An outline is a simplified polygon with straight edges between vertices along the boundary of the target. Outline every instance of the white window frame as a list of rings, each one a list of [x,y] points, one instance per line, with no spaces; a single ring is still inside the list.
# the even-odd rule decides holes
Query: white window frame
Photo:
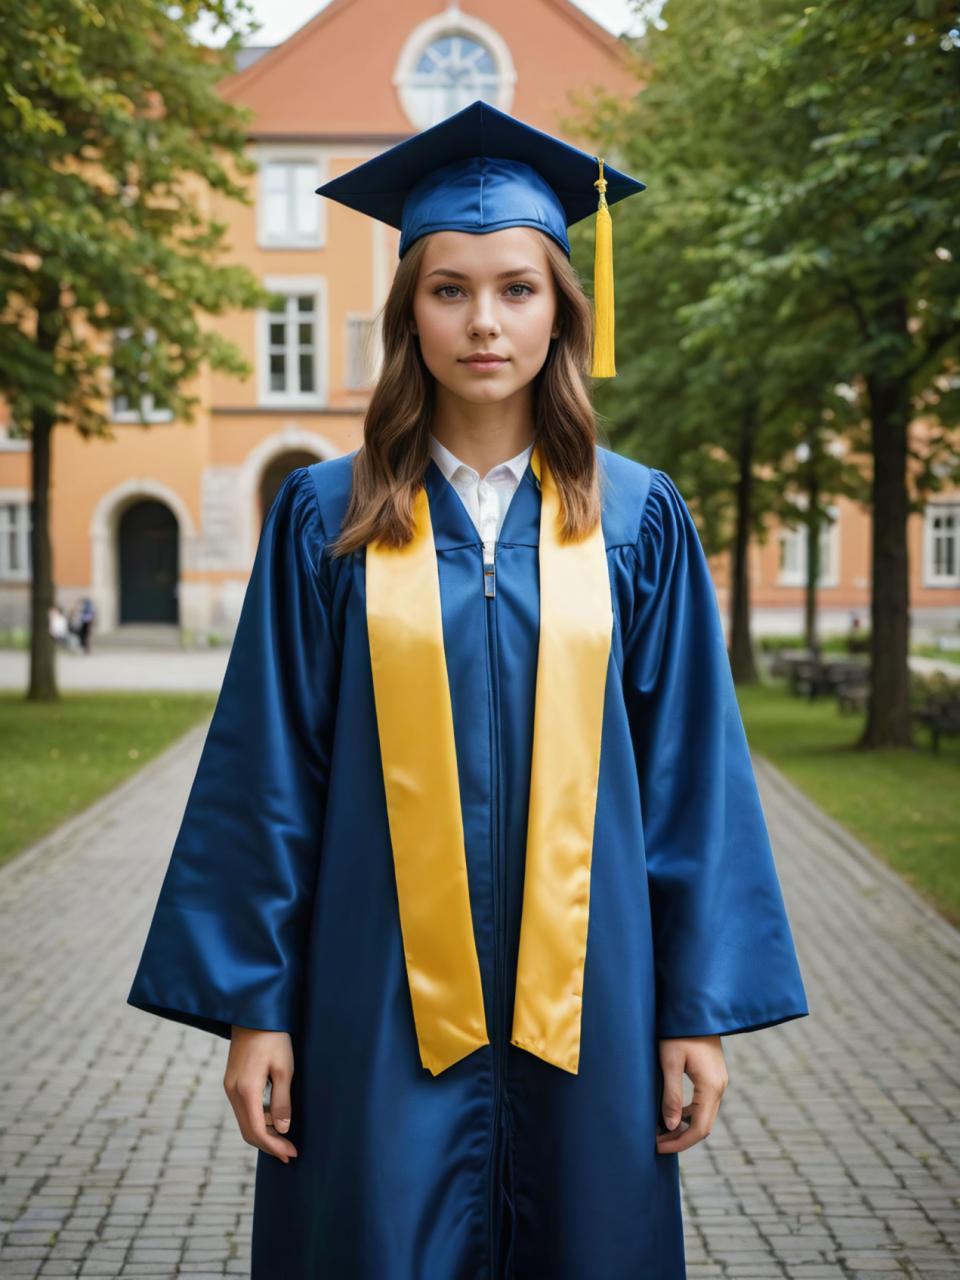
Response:
[[[155,409],[154,398],[152,394],[142,395],[140,411],[133,408],[121,409],[117,407],[117,397],[113,389],[114,369],[111,363],[109,370],[110,386],[109,405],[109,421],[120,423],[157,423],[173,421],[173,412],[169,409]],[[130,338],[133,332],[132,327],[126,326],[115,331],[114,341],[124,341]],[[145,338],[148,343],[154,341],[156,336],[153,329],[146,330]]]
[[[257,368],[258,400],[260,407],[325,407],[328,399],[329,374],[328,363],[329,331],[326,278],[321,276],[277,276],[264,278],[264,286],[271,292],[288,296],[308,294],[313,297],[316,338],[314,349],[314,382],[316,390],[312,392],[287,391],[277,392],[270,389],[270,342],[269,325],[276,314],[263,307],[257,314]]]
[[[960,588],[960,497],[956,498],[937,500],[927,504],[924,511],[923,542],[923,587],[940,588]],[[953,574],[936,574],[934,563],[934,547],[936,534],[933,526],[935,518],[945,512],[952,512],[954,518],[953,539],[955,544],[954,559],[956,570]]]
[[[367,312],[347,312],[345,316],[344,355],[344,390],[363,391],[370,390],[375,384],[378,378],[383,355],[380,328],[377,315]],[[351,364],[352,338],[351,327],[367,326],[365,337],[358,341],[366,344],[366,353],[369,364],[369,377],[365,380],[354,376],[354,370]]]
[[[489,51],[497,69],[497,91],[492,105],[508,113],[512,106],[517,75],[509,47],[497,31],[486,22],[458,11],[448,11],[429,18],[414,29],[403,46],[396,65],[393,80],[404,112],[417,130],[428,127],[438,121],[424,118],[417,86],[414,80],[416,66],[423,53],[435,40],[448,36],[463,36],[483,44]]]
[[[26,489],[0,489],[0,581],[10,583],[31,581],[30,535],[31,531],[31,495]],[[15,571],[11,569],[7,559],[7,543],[10,530],[6,508],[11,505],[19,508],[22,514],[18,520],[15,516],[14,530],[19,548],[22,568]]]
[[[314,186],[319,186],[328,180],[328,155],[322,147],[309,144],[262,144],[257,148],[256,157],[258,166],[256,202],[257,218],[257,246],[265,250],[293,248],[314,249],[325,247],[327,240],[327,201],[319,195],[312,196],[316,203],[317,223],[316,232],[306,233],[293,231],[271,232],[267,220],[267,200],[266,183],[268,166],[276,164],[310,164],[315,167],[316,179]]]
[[[778,532],[778,567],[777,585],[787,587],[805,587],[807,583],[807,549],[808,529],[804,524],[794,527],[783,524]],[[820,526],[821,552],[817,589],[837,587],[839,580],[839,508],[832,504],[827,507],[827,524]],[[791,544],[796,558],[796,568],[784,569],[779,563],[783,558],[783,545],[787,541]],[[798,505],[807,505],[799,500]]]

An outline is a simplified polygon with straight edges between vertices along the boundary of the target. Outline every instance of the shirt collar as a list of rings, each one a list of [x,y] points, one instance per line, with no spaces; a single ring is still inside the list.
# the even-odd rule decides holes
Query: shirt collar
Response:
[[[431,431],[430,436],[430,453],[447,479],[451,480],[456,471],[462,467],[478,476],[476,470],[463,462],[439,441]],[[490,471],[494,471],[501,467],[507,467],[513,474],[517,481],[521,480],[526,470],[533,447],[533,443],[514,457],[494,467]]]

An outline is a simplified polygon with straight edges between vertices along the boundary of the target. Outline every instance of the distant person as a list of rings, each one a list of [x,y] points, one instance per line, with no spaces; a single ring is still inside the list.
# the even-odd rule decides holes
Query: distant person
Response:
[[[851,610],[847,642],[848,653],[857,653],[862,651],[864,647],[862,625],[860,616],[856,610]]]
[[[78,599],[71,604],[68,616],[68,647],[73,650],[82,648],[81,633],[82,600]]]
[[[68,620],[66,615],[58,604],[53,604],[48,611],[48,627],[55,644],[61,647],[67,647],[69,643],[70,631]]]
[[[92,600],[88,597],[84,597],[80,602],[79,621],[79,635],[82,648],[87,653],[91,652],[90,643],[90,636],[93,624],[96,618],[96,611]]]

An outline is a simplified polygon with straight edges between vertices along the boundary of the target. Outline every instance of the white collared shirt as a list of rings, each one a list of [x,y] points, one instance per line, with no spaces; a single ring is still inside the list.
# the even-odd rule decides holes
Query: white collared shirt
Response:
[[[430,440],[430,452],[440,469],[457,491],[480,534],[484,545],[484,562],[489,563],[494,559],[494,549],[509,505],[526,469],[533,448],[532,444],[516,456],[493,467],[481,478],[477,470],[461,461],[431,433]]]

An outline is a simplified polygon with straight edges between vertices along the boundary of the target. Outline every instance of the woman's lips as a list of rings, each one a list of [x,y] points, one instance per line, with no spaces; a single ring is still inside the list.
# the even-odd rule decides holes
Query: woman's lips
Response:
[[[506,358],[482,358],[474,357],[461,361],[470,368],[479,371],[489,370],[498,368],[507,362]]]

